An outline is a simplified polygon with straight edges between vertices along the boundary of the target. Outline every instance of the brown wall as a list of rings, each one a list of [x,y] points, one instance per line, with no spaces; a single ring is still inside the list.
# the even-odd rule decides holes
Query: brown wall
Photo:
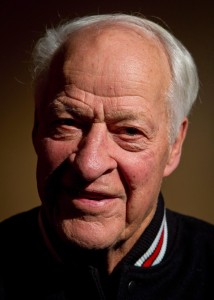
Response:
[[[163,189],[168,207],[184,213],[193,215],[214,223],[214,182],[213,178],[214,162],[214,111],[213,90],[214,68],[214,11],[211,1],[206,0],[202,1],[164,0],[150,1],[146,0],[114,1],[114,4],[109,1],[67,1],[63,0],[54,2],[42,0],[32,1],[9,1],[0,2],[0,31],[1,35],[0,52],[0,141],[1,145],[0,150],[0,187],[1,191],[0,206],[0,220],[20,211],[29,209],[39,203],[36,187],[35,175],[36,159],[31,142],[31,129],[33,121],[33,106],[32,91],[29,70],[30,53],[34,42],[47,25],[57,24],[59,20],[93,13],[122,12],[139,12],[152,19],[165,22],[173,33],[184,43],[193,55],[197,64],[201,83],[200,94],[198,102],[195,106],[191,115],[189,132],[186,140],[181,164],[173,175],[165,180]]]

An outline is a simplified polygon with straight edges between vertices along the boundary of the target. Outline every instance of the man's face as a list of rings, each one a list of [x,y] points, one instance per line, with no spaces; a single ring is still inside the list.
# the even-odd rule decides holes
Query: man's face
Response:
[[[166,56],[162,48],[150,38],[138,34],[128,29],[114,26],[115,27],[104,28],[98,32],[89,29],[75,35],[66,45],[61,53],[57,55],[52,64],[46,93],[37,105],[38,125],[34,137],[34,142],[38,158],[37,176],[39,193],[49,219],[63,239],[71,241],[83,247],[100,249],[113,247],[122,241],[128,250],[146,227],[154,214],[162,179],[167,173],[167,164],[169,159],[170,147],[168,143],[168,123],[166,109],[165,98],[170,79],[170,71]]]

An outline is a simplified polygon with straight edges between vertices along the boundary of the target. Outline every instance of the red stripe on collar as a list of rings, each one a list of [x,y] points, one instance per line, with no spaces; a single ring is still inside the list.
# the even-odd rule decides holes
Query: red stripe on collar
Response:
[[[155,260],[158,256],[162,247],[163,243],[164,235],[164,228],[163,228],[160,239],[157,245],[157,246],[151,256],[147,258],[141,266],[142,267],[151,267]]]
[[[150,246],[148,250],[139,258],[135,264],[135,266],[148,268],[153,266],[161,262],[165,254],[167,246],[168,234],[168,232],[166,218],[165,214],[164,214],[162,222],[158,232],[156,236]]]

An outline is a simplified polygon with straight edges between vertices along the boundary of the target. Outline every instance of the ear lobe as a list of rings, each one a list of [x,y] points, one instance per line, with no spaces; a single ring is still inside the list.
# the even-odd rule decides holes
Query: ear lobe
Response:
[[[185,118],[180,126],[179,131],[177,137],[175,141],[170,147],[170,149],[168,161],[164,171],[164,177],[168,176],[176,169],[179,164],[182,151],[182,147],[187,133],[188,125],[188,120],[189,119]]]

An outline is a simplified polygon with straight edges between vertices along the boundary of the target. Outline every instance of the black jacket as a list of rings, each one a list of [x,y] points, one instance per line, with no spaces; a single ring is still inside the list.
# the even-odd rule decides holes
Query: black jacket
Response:
[[[58,261],[51,255],[44,242],[38,224],[39,207],[12,217],[2,222],[0,226],[0,300],[34,300],[105,299],[112,300],[116,299],[153,300],[183,300],[188,299],[201,300],[212,299],[214,283],[214,226],[203,221],[166,210],[166,215],[168,227],[168,240],[166,253],[162,261],[158,265],[148,268],[135,267],[134,263],[148,247],[159,225],[164,208],[161,198],[153,221],[130,252],[119,264],[109,277],[102,278],[94,265],[82,260],[80,251],[72,255],[71,259],[63,263]]]

